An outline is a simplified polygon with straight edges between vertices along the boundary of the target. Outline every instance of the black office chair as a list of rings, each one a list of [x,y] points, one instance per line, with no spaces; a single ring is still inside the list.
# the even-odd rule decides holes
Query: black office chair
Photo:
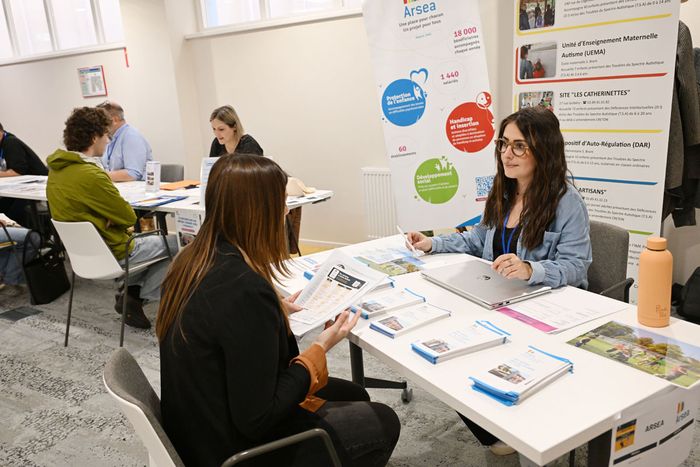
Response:
[[[607,223],[590,220],[590,236],[592,248],[592,262],[588,270],[589,291],[622,301],[629,302],[629,290],[635,279],[627,277],[627,271],[629,240],[629,234],[627,230]]]

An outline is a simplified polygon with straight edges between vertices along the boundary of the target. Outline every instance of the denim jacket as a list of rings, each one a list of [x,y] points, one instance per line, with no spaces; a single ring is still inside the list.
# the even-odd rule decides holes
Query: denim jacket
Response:
[[[528,262],[533,269],[529,284],[542,284],[554,288],[566,285],[588,288],[587,271],[592,261],[592,253],[589,232],[590,228],[587,210],[583,200],[576,189],[569,183],[567,190],[559,202],[554,219],[544,233],[542,244],[529,251],[518,238],[516,254],[521,260]],[[493,260],[493,240],[496,227],[489,228],[481,223],[466,232],[434,237],[431,253],[444,253],[448,252],[465,253],[481,257],[489,261]]]

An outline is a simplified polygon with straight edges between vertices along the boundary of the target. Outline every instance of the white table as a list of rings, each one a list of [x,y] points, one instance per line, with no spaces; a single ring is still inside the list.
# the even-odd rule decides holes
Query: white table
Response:
[[[636,321],[636,307],[629,305],[621,311],[554,335],[549,335],[497,312],[488,310],[421,278],[419,272],[395,277],[397,287],[407,287],[426,297],[428,302],[453,311],[453,315],[395,339],[391,339],[370,329],[368,320],[361,320],[349,337],[351,343],[368,352],[448,405],[480,425],[536,463],[545,464],[610,430],[624,409],[667,392],[674,387],[668,382],[570,345],[566,341],[611,320],[640,326]],[[488,351],[489,358],[512,352],[515,346],[533,345],[574,361],[574,372],[559,379],[530,397],[520,405],[507,407],[471,389],[468,377],[470,368]],[[418,338],[416,334],[433,335],[462,326],[467,326],[477,319],[487,319],[512,333],[511,343],[484,351],[466,355],[435,365],[426,361],[411,350],[409,343]],[[671,326],[652,331],[687,342],[700,342],[700,326],[673,318]],[[344,247],[351,254],[368,247],[400,246],[404,241],[398,236]],[[466,255],[452,255],[424,256],[426,263],[448,263],[472,259]],[[296,277],[281,285],[283,292],[293,292],[304,286],[305,280]],[[567,294],[567,287],[552,293]],[[611,305],[619,307],[619,302],[611,301]]]
[[[145,188],[145,182],[141,181],[114,183],[120,193],[127,201],[132,202],[159,195],[166,195],[188,196],[183,200],[146,209],[150,211],[167,212],[185,211],[204,212],[204,208],[200,204],[200,188],[167,191],[163,190],[156,193],[146,193]],[[40,201],[46,201],[46,176],[21,176],[17,177],[8,177],[0,179],[0,197],[16,198]],[[329,199],[335,194],[331,190],[318,190],[313,193],[302,197],[287,197],[287,206],[292,209],[306,205],[318,203]]]

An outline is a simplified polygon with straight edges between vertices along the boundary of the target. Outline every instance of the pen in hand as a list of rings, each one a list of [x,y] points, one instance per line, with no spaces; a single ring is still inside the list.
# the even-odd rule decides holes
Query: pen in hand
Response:
[[[406,233],[397,225],[396,227],[398,231],[403,237],[407,246],[415,257],[420,256],[424,253],[423,252],[418,250],[413,246],[408,237]]]

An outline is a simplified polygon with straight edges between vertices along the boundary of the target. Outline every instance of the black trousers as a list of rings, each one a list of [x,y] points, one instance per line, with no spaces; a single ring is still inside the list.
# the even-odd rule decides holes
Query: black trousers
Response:
[[[311,413],[299,408],[293,418],[293,422],[287,425],[283,433],[278,433],[277,438],[313,428],[322,428],[329,434],[343,467],[382,467],[386,465],[398,440],[400,431],[400,422],[394,410],[381,403],[371,402],[368,394],[364,388],[349,381],[331,377],[326,387],[315,394],[327,401],[317,412]],[[250,462],[243,462],[241,466],[265,466],[326,467],[331,463],[321,440],[313,440],[260,457]]]
[[[481,444],[485,446],[490,446],[500,440],[499,439],[483,428],[466,417],[460,413],[458,414],[465,424],[474,435]]]
[[[315,414],[320,418],[319,426],[328,432],[333,441],[343,466],[382,467],[386,465],[398,440],[400,431],[400,422],[394,410],[381,403],[371,402],[368,394],[364,388],[352,382],[336,378],[329,378],[328,385],[315,394],[327,401]]]

